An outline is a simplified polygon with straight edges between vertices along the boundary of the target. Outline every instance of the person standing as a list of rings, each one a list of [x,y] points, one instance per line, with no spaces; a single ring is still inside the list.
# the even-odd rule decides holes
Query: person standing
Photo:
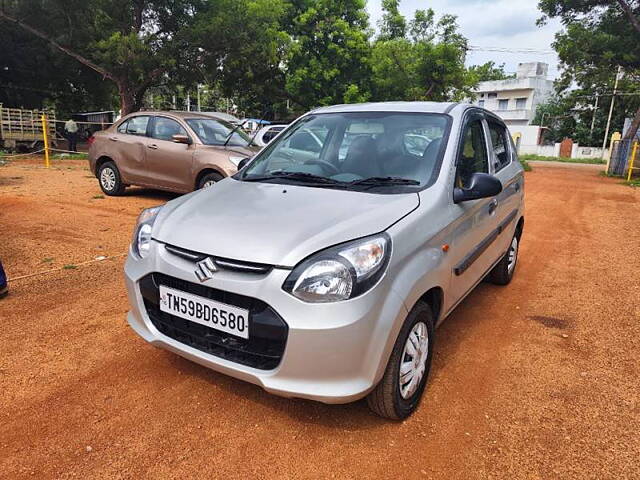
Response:
[[[69,119],[65,124],[65,132],[68,142],[68,150],[73,152],[77,152],[77,147],[78,127],[76,123],[73,119]]]
[[[0,298],[2,298],[8,294],[8,284],[7,277],[4,270],[3,269],[2,263],[0,260]]]

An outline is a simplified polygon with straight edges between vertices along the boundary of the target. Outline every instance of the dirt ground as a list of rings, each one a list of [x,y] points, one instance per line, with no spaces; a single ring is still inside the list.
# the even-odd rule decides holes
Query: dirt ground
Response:
[[[419,411],[404,423],[389,423],[372,415],[364,402],[339,407],[275,397],[252,385],[228,378],[144,343],[126,324],[127,304],[123,282],[123,261],[137,214],[143,208],[167,201],[170,195],[134,189],[124,198],[104,198],[82,161],[64,161],[47,171],[35,160],[19,160],[0,168],[0,256],[11,278],[53,269],[57,271],[12,281],[10,296],[0,302],[0,478],[262,478],[633,479],[640,475],[640,192],[598,174],[601,167],[538,165],[527,176],[527,216],[519,268],[515,281],[506,289],[482,283],[438,331],[431,381]],[[72,268],[99,256],[116,257]]]

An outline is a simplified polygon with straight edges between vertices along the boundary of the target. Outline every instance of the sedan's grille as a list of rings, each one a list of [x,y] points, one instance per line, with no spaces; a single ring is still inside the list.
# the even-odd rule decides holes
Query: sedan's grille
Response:
[[[244,273],[261,274],[269,273],[272,268],[271,265],[242,261],[211,256],[206,254],[196,252],[167,244],[165,244],[165,249],[172,254],[193,262],[197,262],[205,259],[206,258],[211,258],[215,265],[219,268],[225,270],[230,270]]]
[[[270,306],[260,300],[254,298],[210,288],[158,273],[146,275],[140,282],[140,287],[147,313],[152,323],[161,333],[182,343],[212,355],[244,365],[263,370],[271,370],[278,366],[283,354],[288,334],[288,325]],[[159,307],[159,285],[165,286],[245,309],[249,310],[249,339],[243,339],[181,318],[161,311]]]

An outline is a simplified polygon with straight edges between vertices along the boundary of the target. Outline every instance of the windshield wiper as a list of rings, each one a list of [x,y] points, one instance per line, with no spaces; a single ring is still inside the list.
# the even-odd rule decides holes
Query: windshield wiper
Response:
[[[248,120],[244,120],[243,122],[235,126],[227,136],[223,145],[225,148],[232,137],[247,121]]]
[[[247,181],[254,182],[277,179],[287,179],[309,183],[321,184],[340,185],[344,185],[344,183],[333,179],[303,172],[292,172],[281,171],[277,172],[273,172],[267,175],[258,176],[250,177],[252,176],[242,178],[243,181]]]
[[[355,186],[366,186],[370,187],[387,186],[415,186],[420,185],[421,182],[413,179],[402,178],[398,177],[372,177],[354,181],[348,183],[348,185]]]

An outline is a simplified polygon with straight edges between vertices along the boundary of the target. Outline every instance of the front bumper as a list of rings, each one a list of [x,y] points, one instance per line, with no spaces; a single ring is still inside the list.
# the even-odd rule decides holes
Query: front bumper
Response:
[[[388,288],[385,276],[369,293],[352,300],[333,304],[307,304],[284,292],[281,287],[291,270],[273,268],[269,273],[259,275],[221,270],[210,280],[201,284],[196,278],[194,262],[170,254],[161,243],[153,242],[151,253],[144,261],[130,255],[125,266],[126,283],[131,309],[128,315],[128,323],[144,340],[219,372],[259,385],[267,391],[282,396],[303,398],[329,403],[346,403],[360,399],[372,390],[383,374],[398,329],[406,317],[407,311],[401,298]],[[269,370],[263,370],[225,359],[178,341],[162,333],[150,319],[139,282],[156,272],[182,281],[255,299],[266,304],[284,320],[288,328],[284,352],[277,366]]]

